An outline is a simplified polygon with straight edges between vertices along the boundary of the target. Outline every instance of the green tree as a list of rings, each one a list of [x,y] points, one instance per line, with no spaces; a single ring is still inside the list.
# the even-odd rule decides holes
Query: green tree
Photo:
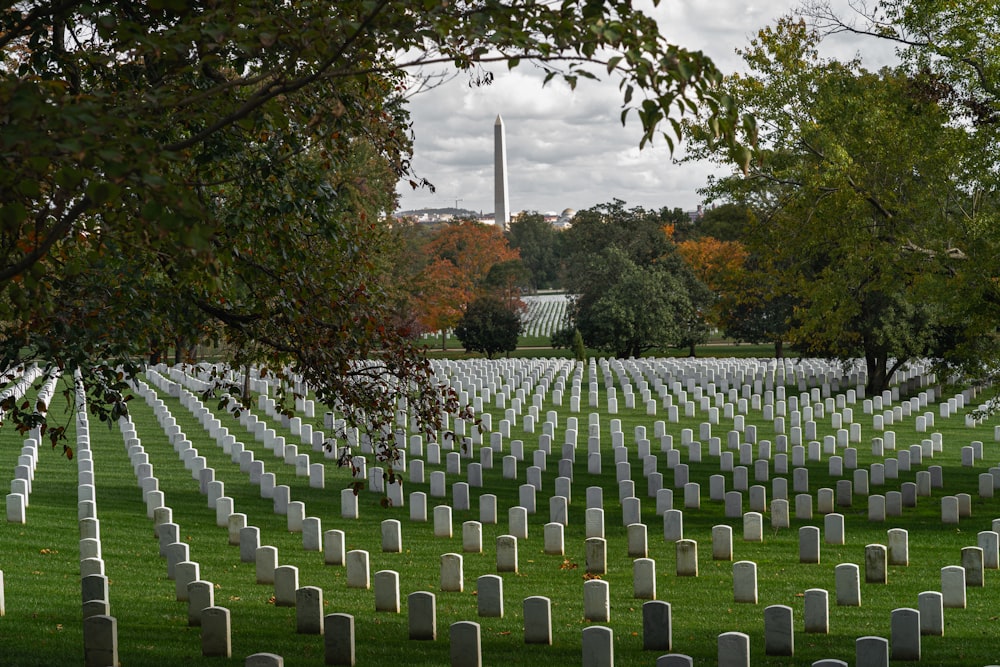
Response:
[[[955,316],[953,295],[957,276],[951,244],[964,233],[950,209],[968,198],[957,176],[965,146],[964,132],[952,126],[938,96],[929,91],[924,80],[895,70],[867,71],[856,62],[821,60],[815,51],[819,38],[801,23],[786,19],[760,33],[742,53],[751,73],[729,79],[731,93],[754,114],[757,123],[746,128],[759,142],[746,171],[716,182],[713,192],[749,202],[759,212],[748,231],[749,249],[768,270],[781,278],[776,293],[790,295],[796,304],[789,338],[802,353],[842,358],[860,357],[866,359],[869,391],[878,393],[888,385],[895,370],[916,356],[942,354],[943,333]]]
[[[521,291],[528,286],[530,273],[525,266],[522,260],[518,258],[495,263],[490,269],[484,281],[484,289],[502,299],[509,309],[517,311],[524,308],[524,304],[520,297]]]
[[[923,95],[935,99],[951,120],[950,131],[964,131],[962,150],[955,146],[952,158],[959,166],[954,170],[960,193],[941,208],[957,228],[947,246],[915,248],[915,252],[949,265],[948,271],[962,274],[959,288],[949,293],[952,315],[940,353],[950,375],[961,369],[970,380],[995,385],[1000,373],[1000,346],[993,329],[1000,318],[1000,284],[995,257],[1000,246],[1000,204],[996,195],[1000,181],[1000,47],[991,28],[997,15],[996,3],[959,0],[944,2],[914,2],[910,0],[886,0],[856,9],[850,17],[840,17],[827,0],[810,0],[803,9],[822,33],[847,32],[894,44],[907,72],[919,85]]]
[[[491,80],[490,63],[511,67],[530,61],[571,85],[593,76],[595,64],[622,83],[624,115],[640,119],[643,145],[661,134],[672,144],[673,126],[660,123],[697,101],[718,109],[719,135],[732,138],[737,119],[732,104],[715,89],[721,76],[707,58],[664,41],[653,21],[623,0],[593,3],[368,1],[231,3],[152,0],[146,3],[28,2],[8,3],[0,12],[0,355],[4,369],[36,361],[66,373],[79,368],[93,402],[125,408],[115,372],[106,383],[92,369],[121,367],[129,376],[136,358],[209,337],[224,343],[236,364],[258,363],[304,375],[325,403],[339,405],[378,435],[390,425],[402,395],[433,430],[442,406],[452,409],[398,320],[383,215],[395,208],[394,186],[402,176],[416,188],[425,183],[410,172],[411,136],[405,100],[419,68],[449,63],[484,85]]]
[[[650,349],[662,349],[681,344],[693,310],[684,281],[679,276],[678,266],[671,267],[664,263],[642,266],[631,260],[624,251],[614,245],[581,261],[593,279],[588,290],[578,291],[570,306],[570,316],[587,346],[608,352],[618,357],[637,357]]]
[[[531,286],[536,290],[559,286],[559,280],[561,261],[561,243],[562,233],[554,229],[539,213],[518,215],[509,226],[507,237],[511,247],[517,249],[526,269],[530,272]]]
[[[701,284],[679,256],[668,234],[674,228],[670,209],[651,211],[638,207],[627,209],[621,199],[576,213],[573,227],[564,233],[568,257],[566,275],[567,288],[575,295],[567,312],[573,327],[579,329],[587,346],[625,357],[637,356],[651,349],[693,345],[708,336],[705,318],[712,296]]]
[[[483,352],[489,359],[499,353],[508,353],[516,349],[522,325],[519,314],[500,299],[494,296],[482,296],[471,302],[455,328],[455,334],[468,352]]]
[[[742,241],[750,222],[750,210],[746,205],[737,203],[727,202],[717,206],[708,208],[694,226],[693,238],[711,237],[719,241]]]

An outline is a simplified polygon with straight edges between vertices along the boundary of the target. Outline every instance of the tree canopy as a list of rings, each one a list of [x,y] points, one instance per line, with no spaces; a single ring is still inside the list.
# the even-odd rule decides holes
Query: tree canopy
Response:
[[[502,299],[492,295],[479,296],[469,304],[455,328],[455,334],[468,352],[481,352],[490,358],[499,353],[507,353],[516,349],[522,325],[519,313]]]
[[[783,18],[775,27],[764,29],[742,53],[751,73],[727,80],[732,94],[757,120],[752,129],[757,145],[747,170],[717,181],[710,190],[752,204],[758,214],[753,217],[748,240],[757,265],[775,277],[774,295],[790,297],[795,306],[788,335],[802,353],[844,358],[859,357],[867,360],[869,389],[878,392],[887,386],[894,370],[916,356],[947,357],[962,337],[971,340],[989,330],[969,326],[959,302],[974,303],[981,295],[980,288],[968,289],[965,261],[975,225],[965,213],[975,201],[974,185],[963,178],[963,160],[970,147],[966,132],[952,123],[942,96],[926,73],[886,69],[870,72],[857,63],[823,60],[817,54],[818,35],[798,21]],[[712,152],[711,139],[701,144]]]
[[[383,386],[418,387],[409,405],[431,424],[442,403],[427,365],[409,344],[397,316],[384,218],[395,206],[394,185],[401,178],[424,185],[410,170],[411,130],[405,102],[423,68],[447,64],[481,85],[492,80],[491,63],[510,68],[530,62],[571,85],[603,74],[621,82],[624,116],[642,123],[642,142],[677,138],[677,116],[701,103],[715,109],[717,134],[731,140],[737,120],[731,101],[716,90],[721,75],[706,57],[665,41],[654,21],[624,0],[596,2],[361,0],[330,2],[237,2],[154,0],[144,3],[26,1],[7,4],[0,12],[0,358],[4,368],[35,362],[52,369],[79,369],[96,405],[122,397],[91,371],[99,361],[128,375],[136,358],[207,340],[223,341],[237,364],[257,363],[303,375],[322,400],[379,429],[391,423],[395,406]]]
[[[574,297],[568,312],[572,326],[579,330],[587,346],[610,352],[621,357],[638,356],[649,350],[702,342],[708,332],[704,317],[712,296],[682,261],[667,233],[669,214],[637,208],[627,209],[621,200],[577,212],[573,227],[564,233],[569,257],[567,263],[567,287]]]

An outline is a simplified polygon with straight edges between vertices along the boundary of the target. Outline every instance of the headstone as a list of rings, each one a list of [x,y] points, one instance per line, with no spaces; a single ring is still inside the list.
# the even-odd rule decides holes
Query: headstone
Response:
[[[718,560],[731,561],[733,557],[733,547],[732,528],[727,525],[717,525],[712,527],[712,536],[713,560]]]
[[[765,655],[790,656],[794,655],[794,643],[793,612],[791,607],[784,605],[772,605],[765,608],[764,615]]]
[[[324,616],[324,661],[326,665],[334,665],[352,667],[356,666],[355,637],[355,625],[353,616],[345,613],[335,613]]]
[[[977,544],[983,551],[983,567],[987,569],[1000,569],[1000,553],[997,552],[1000,550],[1000,534],[992,531],[982,531],[977,534]]]
[[[215,606],[214,599],[214,586],[211,582],[198,580],[189,583],[187,589],[188,611],[188,626],[201,626],[202,611],[209,607]]]
[[[497,572],[518,572],[518,551],[517,538],[511,535],[501,535],[496,538],[496,550]]]
[[[902,608],[891,611],[891,647],[890,660],[919,661],[921,656],[921,640],[920,611],[910,608]]]
[[[592,626],[582,629],[582,667],[614,667],[614,645],[613,632],[611,628],[599,626]],[[650,401],[653,410],[655,410],[655,402]]]
[[[970,546],[961,548],[961,563],[965,571],[967,587],[982,587],[985,585],[984,574],[984,556],[983,549],[977,546]]]
[[[836,600],[838,606],[861,606],[860,581],[860,570],[857,564],[850,563],[843,563],[836,566],[835,571]]]
[[[552,633],[551,602],[548,598],[541,596],[532,596],[524,599],[523,604],[524,634],[524,643],[529,644],[552,644]]]
[[[464,566],[462,554],[452,553],[445,553],[440,558],[440,587],[442,591],[449,592],[462,592],[464,589]]]
[[[383,553],[402,553],[403,548],[402,544],[401,525],[399,521],[395,519],[387,519],[382,521],[381,526],[381,548]]]
[[[820,531],[818,527],[814,526],[802,526],[799,530],[799,563],[819,563],[821,558],[820,535]]]
[[[433,509],[434,523],[434,537],[452,538],[452,507],[445,505],[438,505]]]
[[[889,667],[889,641],[883,637],[866,636],[855,639],[855,667]]]
[[[758,599],[757,582],[757,572],[756,563],[749,561],[738,561],[733,564],[733,579],[734,601],[738,603],[744,603],[757,604]]]
[[[870,544],[865,547],[865,583],[887,584],[887,549],[884,545],[876,544]]]
[[[496,575],[488,574],[477,577],[477,594],[478,616],[483,617],[503,618],[504,613],[503,579]]]
[[[668,542],[676,542],[683,539],[683,513],[679,510],[670,509],[666,511],[663,516],[663,528],[664,540]]]
[[[451,645],[450,649],[451,657],[451,667],[483,667],[483,650],[479,624],[472,621],[459,621],[448,628],[448,638]]]
[[[219,657],[230,658],[232,654],[231,625],[230,612],[228,608],[214,606],[202,610],[202,654],[207,657]]]
[[[757,512],[747,512],[743,517],[743,537],[744,541],[753,542],[763,542],[763,518],[761,514]]]
[[[323,592],[321,588],[313,586],[300,587],[296,592],[296,632],[300,634],[313,634],[322,635],[324,631],[323,596]]]
[[[836,513],[831,513],[824,516],[824,534],[826,544],[841,545],[845,544],[844,525],[844,518],[842,514]]]
[[[935,591],[926,591],[918,594],[918,610],[920,614],[920,632],[923,635],[934,636],[943,636],[944,632],[944,623],[943,598],[942,593]]]
[[[637,522],[628,525],[626,529],[627,534],[628,556],[634,558],[645,558],[648,554],[648,547],[647,528],[645,524]]]
[[[324,563],[327,565],[345,565],[345,535],[343,531],[339,530],[329,530],[324,533],[323,547],[324,557]]]
[[[610,622],[610,599],[609,582],[598,579],[584,580],[584,616],[585,620],[596,622]]]
[[[750,636],[740,632],[726,632],[718,635],[717,639],[718,657],[718,667],[750,667]]]
[[[681,539],[676,542],[676,576],[698,576],[698,557],[697,542],[689,539]]]
[[[671,606],[668,602],[655,600],[651,600],[644,603],[642,608],[643,626],[643,650],[670,651],[672,647],[672,629]]]
[[[294,607],[296,603],[296,592],[299,587],[299,572],[297,566],[286,565],[275,568],[274,573],[275,601],[275,606]]]
[[[655,561],[648,558],[638,558],[633,561],[633,597],[637,599],[656,600],[656,584]]]
[[[96,615],[83,619],[83,637],[85,660],[85,667],[100,667],[117,666],[119,662],[117,622],[116,618],[108,615]]]
[[[185,602],[189,601],[188,594],[189,583],[200,580],[200,567],[198,562],[182,562],[177,564],[175,570],[175,592],[177,601]]]
[[[941,584],[942,602],[944,608],[960,608],[964,609],[966,606],[966,576],[965,569],[960,566],[946,566],[941,569]]]
[[[806,633],[829,634],[829,615],[828,592],[824,589],[814,589],[806,589],[804,596],[804,627]]]
[[[399,573],[391,570],[380,570],[374,574],[374,589],[375,611],[380,612],[399,613],[401,603],[400,596]]]
[[[412,592],[407,597],[407,601],[409,632],[409,640],[436,640],[437,635],[436,614],[436,599],[433,593],[424,591]]]
[[[346,584],[348,588],[369,589],[370,585],[369,552],[362,550],[356,550],[348,551],[345,555],[346,577]]]
[[[552,555],[565,555],[564,534],[564,527],[561,523],[550,522],[544,526],[543,532],[544,534],[544,553]]]
[[[909,562],[908,539],[908,534],[907,530],[899,528],[893,528],[888,531],[888,565],[908,566]]]

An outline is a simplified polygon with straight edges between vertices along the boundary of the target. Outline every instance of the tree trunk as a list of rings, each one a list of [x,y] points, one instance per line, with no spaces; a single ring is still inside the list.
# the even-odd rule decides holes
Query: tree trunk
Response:
[[[243,368],[243,384],[240,403],[241,403],[243,407],[249,409],[250,405],[249,395],[250,387],[250,369],[248,365],[244,365]]]
[[[447,351],[447,330],[442,327],[441,334],[441,346],[442,344],[441,351]]]
[[[775,357],[779,359],[783,359],[783,341],[779,339],[774,342],[775,353]]]
[[[696,356],[696,343],[693,341],[689,343],[689,352],[688,356],[691,358],[695,358]]]
[[[874,351],[866,351],[866,365],[868,376],[868,381],[866,389],[867,396],[874,396],[879,395],[888,388],[888,384],[889,380],[887,372],[887,368],[888,358],[886,354],[880,354]]]

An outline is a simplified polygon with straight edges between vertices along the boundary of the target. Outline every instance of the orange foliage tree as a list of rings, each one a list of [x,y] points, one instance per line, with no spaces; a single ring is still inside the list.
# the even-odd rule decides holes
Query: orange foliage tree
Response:
[[[712,237],[705,236],[700,238],[686,240],[677,244],[678,252],[699,280],[715,293],[716,297],[710,319],[717,326],[724,326],[726,306],[736,301],[742,284],[748,252],[739,241],[721,241]]]
[[[427,263],[415,281],[416,290],[415,299],[419,322],[428,331],[442,331],[442,349],[446,346],[447,330],[455,326],[467,304],[486,291],[490,269],[495,265],[519,259],[519,251],[511,248],[503,234],[498,228],[471,221],[464,221],[442,227],[424,244],[423,251]]]

